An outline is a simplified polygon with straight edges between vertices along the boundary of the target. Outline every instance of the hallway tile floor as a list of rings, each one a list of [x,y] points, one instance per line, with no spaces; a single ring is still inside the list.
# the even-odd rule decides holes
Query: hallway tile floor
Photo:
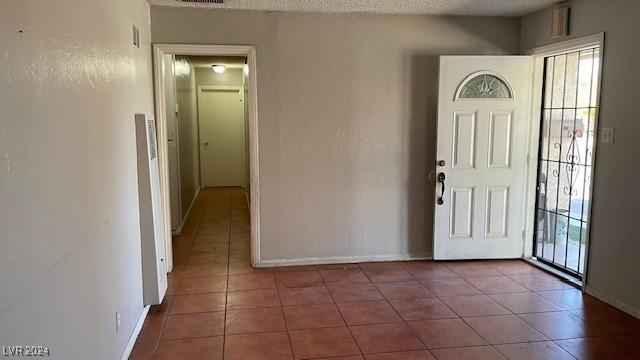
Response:
[[[332,359],[336,360],[507,359],[640,359],[640,321],[576,289],[555,277],[519,260],[446,262],[423,261],[327,265],[261,269],[253,269],[250,264],[249,214],[244,193],[237,188],[205,189],[200,194],[181,235],[174,237],[174,270],[169,276],[169,288],[163,304],[151,308],[130,359],[215,359],[238,360]]]

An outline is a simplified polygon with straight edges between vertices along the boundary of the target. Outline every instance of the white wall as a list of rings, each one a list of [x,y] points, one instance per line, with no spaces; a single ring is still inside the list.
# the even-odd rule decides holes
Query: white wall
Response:
[[[50,346],[52,359],[74,360],[119,358],[142,310],[142,288],[134,113],[153,114],[148,4],[143,0],[62,0],[58,1],[4,0],[0,2],[0,110],[0,344],[5,345],[36,344]],[[132,24],[140,29],[141,49],[132,46]],[[115,311],[122,313],[120,332],[115,332]]]
[[[640,289],[637,276],[640,272],[640,248],[637,207],[640,202],[640,171],[636,164],[640,147],[638,139],[640,132],[640,109],[637,104],[640,97],[638,69],[638,60],[640,56],[640,24],[637,20],[640,9],[640,1],[609,0],[606,6],[599,0],[581,0],[568,2],[571,8],[570,35],[577,37],[605,31],[605,38],[599,123],[600,127],[616,127],[615,144],[597,144],[591,231],[588,265],[587,283],[590,288],[607,297],[640,316]],[[551,26],[551,10],[545,10],[526,17],[522,19],[522,51],[554,41],[549,37]]]
[[[434,162],[438,54],[496,54],[519,52],[519,20],[506,18],[463,18],[337,14],[314,14],[229,11],[160,7],[152,7],[152,36],[155,43],[226,44],[249,44],[257,46],[257,57],[261,203],[261,255],[263,261],[320,258],[331,262],[341,258],[425,256],[430,255],[432,247],[433,185],[428,183],[427,176]]]

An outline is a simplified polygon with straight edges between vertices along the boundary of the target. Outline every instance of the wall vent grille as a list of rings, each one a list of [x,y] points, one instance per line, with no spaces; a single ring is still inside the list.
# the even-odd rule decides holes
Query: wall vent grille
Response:
[[[148,138],[149,150],[150,161],[155,159],[157,156],[157,146],[155,128],[155,124],[153,119],[148,119],[147,122],[147,134]]]

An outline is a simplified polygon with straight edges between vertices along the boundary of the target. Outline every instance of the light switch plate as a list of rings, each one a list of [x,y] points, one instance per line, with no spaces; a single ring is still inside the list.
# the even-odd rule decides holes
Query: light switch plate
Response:
[[[601,133],[600,138],[602,143],[607,143],[611,144],[614,143],[615,132],[615,128],[611,127],[603,127],[601,130],[600,135]]]

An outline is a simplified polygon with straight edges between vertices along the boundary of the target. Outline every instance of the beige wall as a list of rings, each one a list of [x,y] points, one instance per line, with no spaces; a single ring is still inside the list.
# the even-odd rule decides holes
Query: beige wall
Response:
[[[5,0],[0,2],[0,42],[3,54],[0,58],[0,215],[0,341],[3,345],[45,345],[50,347],[52,360],[119,359],[143,309],[135,127],[134,113],[153,114],[149,21],[149,8],[145,0],[116,0],[104,1],[62,0],[53,2],[33,0]],[[132,28],[134,24],[140,29],[141,45],[139,49],[132,46]],[[116,334],[115,312],[121,312],[121,327]]]
[[[152,36],[155,43],[223,44],[249,44],[257,46],[257,58],[261,202],[261,256],[266,261],[318,258],[329,261],[384,257],[429,256],[432,248],[433,187],[426,178],[434,163],[435,125],[438,54],[492,54],[515,53],[519,52],[519,20],[504,18],[464,18],[331,14],[310,14],[226,11],[162,7],[152,7]]]
[[[180,171],[181,201],[182,216],[185,217],[190,207],[194,200],[200,185],[199,156],[199,148],[196,87],[196,72],[188,57],[176,56],[176,66],[181,70],[177,70],[175,75],[176,87],[176,95],[178,106],[178,118]],[[183,222],[187,219],[183,218]]]
[[[592,221],[587,283],[589,287],[636,311],[636,315],[640,315],[640,289],[637,276],[640,272],[640,237],[637,225],[638,219],[637,207],[640,202],[640,171],[636,165],[640,147],[638,136],[640,132],[640,109],[637,104],[640,96],[638,85],[640,78],[637,71],[640,54],[640,23],[636,20],[640,10],[640,2],[620,0],[607,1],[606,6],[600,0],[579,0],[568,3],[571,7],[570,34],[577,37],[605,31],[605,37],[599,127],[616,127],[615,144],[597,144]],[[523,51],[541,45],[553,42],[549,35],[551,27],[551,9],[522,18],[522,31],[521,46]]]

